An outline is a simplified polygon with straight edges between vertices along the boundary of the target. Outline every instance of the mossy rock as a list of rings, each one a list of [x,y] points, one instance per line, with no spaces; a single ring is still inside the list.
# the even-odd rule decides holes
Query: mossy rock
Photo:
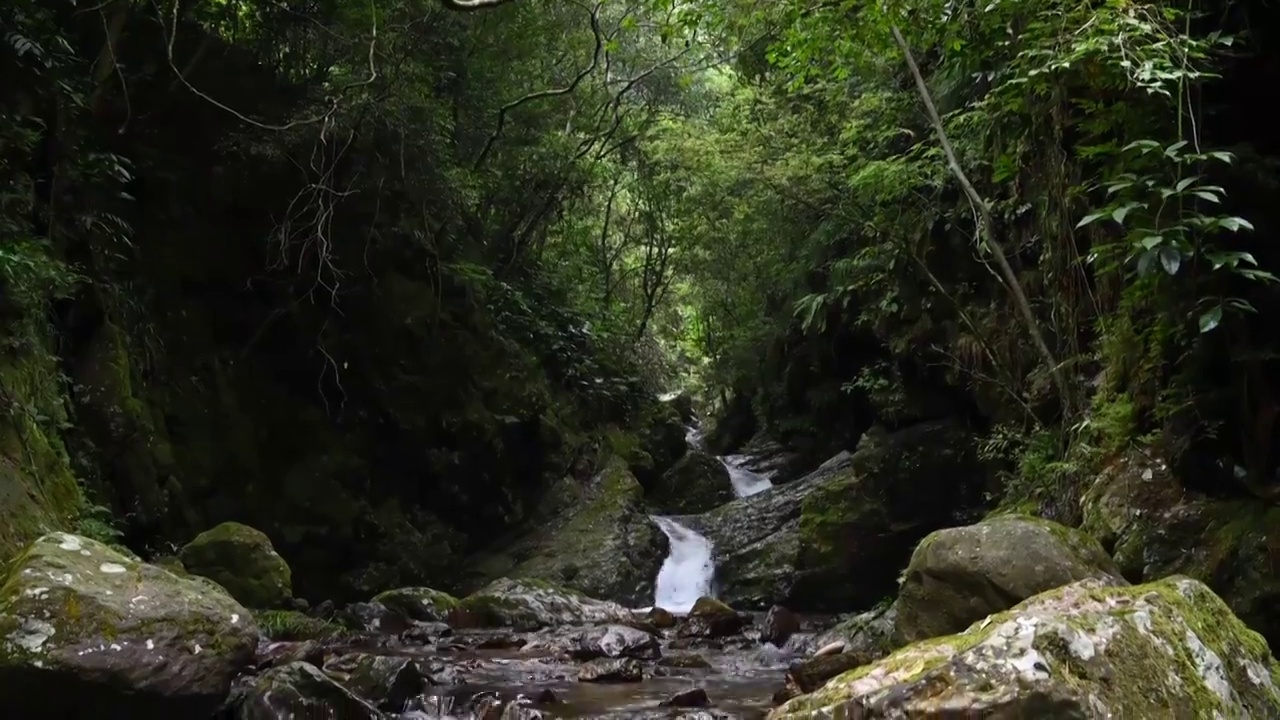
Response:
[[[458,607],[451,613],[450,624],[459,627],[510,627],[526,630],[565,625],[625,623],[633,619],[631,611],[618,604],[589,597],[579,592],[547,582],[531,579],[512,579],[502,578],[461,600]]]
[[[269,538],[263,532],[239,523],[225,522],[198,535],[180,551],[180,559],[188,572],[210,578],[225,588],[238,600],[247,606],[259,609],[280,608],[292,598],[292,580],[289,566],[274,549]]]
[[[1280,668],[1262,638],[1246,627],[1208,587],[1190,578],[1175,577],[1144,585],[1121,587],[1096,579],[1084,580],[1038,595],[1005,612],[975,623],[962,633],[911,644],[880,661],[839,675],[815,692],[792,700],[771,712],[770,720],[793,720],[838,717],[944,717],[1127,718],[1256,718],[1280,716]]]
[[[121,554],[96,541],[63,532],[41,537],[14,561],[0,594],[0,704],[15,717],[77,717],[88,706],[105,717],[206,717],[226,698],[232,679],[252,661],[259,633],[250,612],[206,578],[180,576]]]
[[[886,600],[870,610],[841,620],[837,625],[817,636],[812,643],[812,647],[819,649],[834,642],[844,643],[843,654],[852,657],[854,667],[872,663],[886,656],[901,646],[893,637],[898,615],[897,603]]]
[[[1259,500],[1212,498],[1182,487],[1169,465],[1155,449],[1134,450],[1118,458],[1098,476],[1081,500],[1083,528],[1095,536],[1110,550],[1123,575],[1132,582],[1145,582],[1176,574],[1185,575],[1207,583],[1245,623],[1266,637],[1272,648],[1280,647],[1280,508]]]
[[[977,504],[988,473],[975,454],[975,438],[956,422],[940,421],[919,424],[894,433],[870,432],[862,439],[847,469],[821,484],[803,498],[799,522],[799,566],[789,606],[818,610],[841,611],[869,606],[894,591],[901,568],[905,566],[916,543],[933,530],[952,525]]]
[[[386,591],[374,597],[373,601],[414,620],[426,622],[440,622],[446,620],[450,612],[458,607],[460,601],[450,594],[425,587],[411,587]]]
[[[1118,567],[1090,535],[1047,520],[1023,515],[1001,515],[973,525],[935,531],[918,545],[905,572],[897,604],[896,636],[899,644],[955,633],[986,616],[1002,611],[1037,594],[1087,578],[1107,578],[1122,581]]]
[[[634,431],[638,441],[638,449],[649,463],[633,463],[631,469],[646,487],[655,482],[687,452],[686,429],[676,409],[667,404],[654,401],[641,412],[635,424]]]
[[[504,544],[499,554],[475,560],[488,577],[483,580],[493,580],[495,575],[540,580],[564,586],[597,598],[634,605],[651,602],[654,582],[666,554],[666,537],[650,521],[643,500],[643,489],[620,458],[611,458],[583,490],[578,503],[522,538]]]
[[[700,450],[693,450],[684,455],[651,486],[646,493],[646,498],[659,513],[671,515],[685,515],[705,512],[735,499],[728,471],[720,460]]]

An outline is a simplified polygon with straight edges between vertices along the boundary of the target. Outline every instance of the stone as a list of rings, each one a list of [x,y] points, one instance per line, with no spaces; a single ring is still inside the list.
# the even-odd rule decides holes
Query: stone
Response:
[[[695,637],[712,639],[725,637],[739,633],[750,622],[750,618],[735,611],[727,605],[713,598],[704,596],[697,600],[685,619],[677,628],[677,636],[685,638]]]
[[[570,650],[571,657],[581,660],[589,660],[603,657],[610,658],[628,657],[649,660],[657,659],[661,654],[657,638],[645,632],[623,625],[610,625],[586,631],[577,638],[576,646]]]
[[[607,683],[631,683],[643,681],[643,668],[638,660],[631,658],[602,658],[587,662],[579,668],[578,680],[582,682]]]
[[[353,693],[387,711],[399,711],[412,698],[422,693],[430,683],[427,676],[417,661],[410,657],[355,653],[333,657],[323,665],[323,670],[326,675],[339,682]]]
[[[410,587],[386,591],[374,597],[373,601],[412,620],[424,622],[444,622],[449,613],[458,606],[458,599],[447,593],[424,587]]]
[[[663,608],[657,607],[652,607],[646,615],[649,622],[655,627],[659,629],[668,629],[676,626],[677,620],[675,616],[669,611]]]
[[[709,661],[701,655],[694,653],[680,653],[672,655],[670,654],[665,654],[659,659],[657,664],[663,667],[687,669],[707,669],[712,667]]]
[[[877,661],[899,647],[894,638],[897,615],[897,602],[882,602],[870,611],[858,614],[841,621],[834,627],[816,636],[813,643],[820,648],[814,656],[823,655],[823,649],[839,645],[839,652],[850,656],[858,666]]]
[[[350,604],[337,614],[337,620],[343,625],[353,630],[370,633],[390,635],[399,635],[413,628],[413,621],[400,612],[387,607],[378,602],[360,602]]]
[[[309,663],[318,667],[324,664],[327,653],[325,647],[313,639],[300,642],[281,641],[271,642],[259,648],[254,664],[257,669],[261,671],[299,661]]]
[[[52,533],[39,538],[10,563],[8,576],[0,592],[0,705],[14,717],[75,717],[77,708],[92,707],[104,717],[202,717],[217,709],[229,691],[233,678],[252,663],[260,634],[250,612],[218,586],[202,577],[183,577],[126,556],[100,542],[65,533]]]
[[[1120,570],[1092,536],[1041,518],[1015,514],[995,516],[974,525],[934,531],[918,545],[905,572],[899,593],[895,631],[899,645],[958,632],[988,615],[1000,612],[1044,591],[1089,578],[1111,578],[1122,582]]]
[[[734,494],[728,470],[720,460],[701,450],[692,450],[681,458],[655,481],[646,492],[646,497],[658,514],[667,515],[693,514],[709,511],[734,499]]]
[[[788,669],[784,679],[784,691],[781,696],[788,699],[812,692],[820,688],[829,680],[849,670],[862,665],[856,655],[844,653],[831,653],[807,658],[792,664]]]
[[[286,608],[292,596],[292,581],[290,567],[275,550],[269,538],[261,532],[240,523],[225,522],[199,534],[180,551],[179,558],[188,572],[209,578],[225,588],[235,598],[247,607],[258,609]]]
[[[537,580],[502,578],[463,599],[450,616],[450,625],[457,628],[510,627],[520,630],[534,630],[545,627],[592,624],[621,623],[631,619],[631,611],[615,603],[595,599],[575,591]]]
[[[621,459],[615,457],[608,460],[584,487],[571,488],[577,494],[574,499],[533,530],[509,543],[504,543],[501,554],[477,557],[472,560],[480,583],[488,583],[500,577],[537,580],[576,590],[590,596],[633,606],[645,605],[653,598],[654,582],[668,550],[666,536],[650,521],[643,488]]]
[[[269,670],[258,677],[241,699],[235,716],[240,720],[289,720],[300,717],[325,717],[358,718],[362,720],[378,720],[384,717],[375,707],[357,696],[314,666],[304,662],[295,662]]]
[[[1263,634],[1273,648],[1280,647],[1280,615],[1275,610],[1280,604],[1280,566],[1274,548],[1280,547],[1280,508],[1264,501],[1244,498],[1213,498],[1185,487],[1156,448],[1139,448],[1116,458],[1096,479],[1081,499],[1082,529],[1096,537],[1113,556],[1123,575],[1132,582],[1145,582],[1178,573],[1207,583],[1248,626]]]
[[[801,625],[799,618],[788,609],[780,605],[775,605],[770,608],[765,618],[764,625],[760,638],[762,642],[770,643],[780,648],[784,646],[791,636],[800,630]]]
[[[1280,716],[1280,668],[1261,636],[1248,629],[1207,586],[1188,577],[1173,577],[1140,586],[1117,586],[1114,580],[1086,579],[1035,596],[1006,611],[973,624],[962,633],[914,643],[873,664],[853,669],[828,681],[820,690],[791,700],[771,713],[771,720],[843,717],[877,718],[1004,717],[1069,718],[1256,718]]]
[[[662,701],[660,705],[665,707],[688,708],[703,708],[708,707],[712,704],[706,690],[702,688],[693,688],[675,694],[666,700]]]
[[[675,410],[680,419],[683,424],[688,425],[695,421],[695,402],[691,393],[685,390],[667,393],[659,397],[660,401]]]

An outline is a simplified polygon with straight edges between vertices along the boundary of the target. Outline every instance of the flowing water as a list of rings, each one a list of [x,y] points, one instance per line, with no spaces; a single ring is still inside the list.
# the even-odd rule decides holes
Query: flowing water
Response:
[[[745,464],[750,458],[744,455],[732,455],[719,458],[720,462],[724,465],[729,474],[735,496],[740,498],[757,494],[772,487],[772,483],[769,478],[746,468]]]
[[[681,525],[672,518],[652,515],[653,520],[668,538],[669,552],[658,574],[655,585],[655,605],[674,613],[687,613],[699,597],[711,594],[714,575],[713,549],[710,541],[701,535]]]

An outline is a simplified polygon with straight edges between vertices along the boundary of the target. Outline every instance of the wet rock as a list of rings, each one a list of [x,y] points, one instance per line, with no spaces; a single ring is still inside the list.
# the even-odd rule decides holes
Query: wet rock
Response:
[[[979,505],[988,474],[974,453],[975,442],[969,432],[950,422],[928,422],[892,433],[868,432],[854,453],[840,453],[803,478],[733,502],[708,513],[681,519],[711,540],[715,548],[719,596],[738,607],[763,609],[777,602],[795,610],[836,612],[868,606],[897,591],[897,579],[916,543],[931,531],[957,523],[967,511]]]
[[[179,558],[188,572],[214,580],[245,606],[257,609],[287,608],[292,596],[292,582],[290,567],[275,550],[267,535],[255,529],[235,522],[225,522],[199,534],[179,552]]]
[[[410,644],[426,645],[438,639],[452,636],[453,630],[448,624],[441,622],[424,622],[414,621],[411,626],[400,634],[400,641]]]
[[[329,620],[335,617],[337,613],[337,609],[335,603],[331,600],[324,600],[306,612],[309,616],[320,619]]]
[[[584,682],[607,683],[625,683],[640,682],[643,678],[643,667],[638,660],[631,658],[602,658],[590,661],[579,668],[578,680]]]
[[[399,711],[412,698],[422,693],[430,682],[416,659],[400,656],[386,656],[358,653],[331,658],[323,667],[324,673],[340,683],[357,695],[387,711]]]
[[[682,653],[678,654],[668,654],[664,655],[658,660],[657,664],[663,667],[687,669],[707,669],[712,667],[708,660],[701,655],[694,653]]]
[[[816,692],[791,700],[770,715],[773,720],[827,717],[890,717],[1209,718],[1280,717],[1279,667],[1262,638],[1233,616],[1223,601],[1200,582],[1181,576],[1139,586],[1108,586],[1107,581],[1090,579],[1052,590],[972,625],[963,633],[914,643],[878,662],[837,676]]]
[[[897,617],[897,603],[883,602],[869,612],[861,613],[842,621],[832,628],[814,638],[814,645],[819,648],[815,656],[824,654],[823,649],[839,647],[837,652],[850,655],[858,666],[871,663],[884,657],[900,646],[894,641],[894,633]]]
[[[556,704],[561,701],[550,688],[544,688],[535,695],[533,699],[536,703],[546,705]]]
[[[413,627],[411,619],[376,602],[350,604],[338,614],[337,619],[345,626],[353,630],[388,635],[397,635],[405,632]]]
[[[710,699],[705,689],[701,688],[693,688],[688,690],[680,692],[674,695],[661,703],[661,705],[667,707],[690,708],[702,708],[709,707],[711,703]]]
[[[1280,648],[1280,562],[1276,562],[1274,548],[1280,547],[1280,507],[1253,499],[1215,499],[1185,488],[1156,448],[1141,448],[1122,455],[1101,473],[1082,498],[1083,529],[1098,539],[1111,554],[1129,582],[1146,582],[1173,574],[1183,574],[1207,583],[1246,624],[1264,635],[1273,648]]]
[[[1048,590],[1088,578],[1110,578],[1122,581],[1118,567],[1091,536],[1053,522],[1024,515],[1001,515],[970,526],[940,530],[929,535],[917,547],[906,570],[899,593],[895,633],[900,644],[958,632],[986,616],[1005,610],[1021,601]]]
[[[475,646],[477,649],[490,650],[502,650],[517,649],[525,646],[529,642],[524,638],[512,635],[494,635],[483,639]]]
[[[694,400],[692,395],[687,391],[682,390],[666,394],[658,398],[661,402],[671,407],[678,415],[682,424],[687,425],[694,422],[695,418]]]
[[[819,458],[812,463],[808,462],[802,454],[794,452],[782,444],[765,435],[757,435],[744,445],[733,459],[746,469],[769,478],[776,484],[785,484],[801,477],[813,468]]]
[[[617,658],[626,657],[650,660],[658,658],[661,654],[658,640],[652,635],[630,627],[619,625],[611,625],[600,628],[596,628],[583,633],[570,653],[575,659],[588,660],[599,658]]]
[[[651,484],[646,493],[647,498],[657,513],[665,515],[676,515],[706,512],[735,499],[728,471],[720,460],[701,450],[691,450]]]
[[[613,458],[584,486],[573,485],[570,489],[575,494],[558,513],[542,522],[528,534],[504,545],[503,553],[475,558],[471,561],[482,583],[501,577],[536,580],[575,590],[589,596],[634,606],[645,604],[653,597],[654,582],[668,549],[666,537],[649,519],[643,488],[621,459]]]
[[[824,655],[817,655],[792,664],[785,675],[783,698],[788,699],[819,689],[829,680],[847,671],[862,665],[856,655],[843,653],[832,653]]]
[[[374,720],[384,717],[376,708],[355,695],[311,664],[295,662],[268,671],[260,676],[242,700],[236,716],[239,720],[288,720],[299,717],[325,717],[358,718],[362,720]]]
[[[638,458],[631,458],[629,464],[632,471],[644,486],[649,486],[683,457],[688,448],[685,423],[673,407],[660,403],[655,403],[641,411],[636,429],[636,436],[639,442]]]
[[[503,708],[500,716],[500,720],[541,720],[548,717],[545,713],[533,707],[534,703],[533,699],[526,697],[520,697],[515,700],[507,704]]]
[[[412,587],[386,591],[374,597],[373,601],[412,620],[424,622],[442,622],[446,620],[449,613],[458,606],[458,599],[447,593],[423,587]]]
[[[721,638],[739,633],[750,621],[749,617],[738,613],[720,601],[709,597],[701,597],[695,603],[682,624],[677,629],[678,637]]]
[[[11,717],[75,717],[88,706],[104,717],[203,717],[217,709],[229,690],[233,677],[252,663],[260,634],[250,613],[221,588],[203,577],[184,577],[130,558],[96,541],[60,532],[43,536],[10,562],[8,576],[0,590],[0,706]]]
[[[313,640],[300,642],[271,642],[260,648],[254,662],[255,666],[260,670],[264,670],[294,662],[305,662],[320,667],[324,662],[327,652],[323,645]]]
[[[766,617],[760,639],[764,642],[770,643],[778,647],[784,646],[790,637],[800,630],[801,624],[799,618],[785,607],[778,605],[771,607]]]
[[[647,616],[648,621],[655,627],[661,629],[668,629],[676,626],[677,620],[675,616],[668,610],[658,607],[654,607],[648,611]]]
[[[456,628],[511,627],[521,630],[535,630],[543,627],[625,622],[632,616],[629,610],[615,603],[594,599],[576,591],[535,580],[502,578],[460,601],[459,607],[450,615],[450,625]]]

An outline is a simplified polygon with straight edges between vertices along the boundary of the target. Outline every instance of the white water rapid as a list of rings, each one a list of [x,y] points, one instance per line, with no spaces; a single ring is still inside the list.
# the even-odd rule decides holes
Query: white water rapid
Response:
[[[728,471],[735,496],[740,498],[757,494],[772,487],[772,482],[768,477],[754,472],[743,466],[749,458],[744,455],[733,455],[718,458]]]
[[[667,517],[651,516],[653,520],[668,538],[669,552],[658,574],[656,581],[654,605],[674,613],[688,613],[698,598],[711,594],[714,571],[712,556],[712,545],[708,539]]]

